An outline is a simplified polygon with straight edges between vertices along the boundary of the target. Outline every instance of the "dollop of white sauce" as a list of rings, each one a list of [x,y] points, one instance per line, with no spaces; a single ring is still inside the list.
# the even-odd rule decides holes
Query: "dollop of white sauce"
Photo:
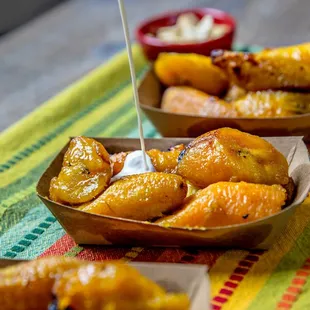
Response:
[[[111,183],[116,181],[123,177],[136,174],[140,174],[148,172],[155,172],[156,170],[153,165],[151,159],[148,155],[149,154],[145,154],[147,164],[147,168],[145,165],[144,160],[143,151],[139,150],[133,152],[128,154],[125,160],[123,168],[120,172],[111,179]]]

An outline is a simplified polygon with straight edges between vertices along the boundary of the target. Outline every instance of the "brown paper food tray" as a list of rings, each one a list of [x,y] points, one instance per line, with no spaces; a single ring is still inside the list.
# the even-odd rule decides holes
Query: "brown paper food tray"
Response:
[[[267,249],[281,232],[298,205],[305,199],[310,187],[310,166],[307,148],[300,137],[267,138],[288,160],[290,164],[290,173],[297,186],[297,194],[293,204],[277,214],[257,221],[245,224],[203,229],[168,228],[145,222],[124,219],[87,213],[67,206],[62,205],[48,199],[50,180],[60,172],[64,153],[68,147],[68,143],[54,160],[42,176],[37,185],[37,193],[41,199],[76,243],[81,244],[140,246],[189,246],[212,247],[229,247]],[[139,139],[117,138],[94,138],[104,145],[110,154],[123,151],[136,150],[140,148]],[[184,138],[165,138],[161,139],[146,139],[146,149],[155,148],[166,150],[171,146],[181,143],[187,144],[192,139]]]
[[[281,118],[220,118],[199,116],[195,116],[180,114],[166,112],[160,109],[162,95],[164,88],[159,81],[153,70],[149,70],[145,75],[139,87],[139,95],[141,108],[163,137],[196,137],[208,131],[224,127],[230,127],[261,136],[304,136],[306,140],[310,139],[310,113],[293,117]]]
[[[180,264],[158,263],[128,263],[138,270],[143,275],[162,286],[167,292],[179,292],[186,293],[189,297],[191,301],[191,310],[210,310],[210,288],[209,279],[207,273],[207,269],[205,265],[188,265]],[[24,261],[18,260],[12,260],[0,259],[0,268],[11,266]]]

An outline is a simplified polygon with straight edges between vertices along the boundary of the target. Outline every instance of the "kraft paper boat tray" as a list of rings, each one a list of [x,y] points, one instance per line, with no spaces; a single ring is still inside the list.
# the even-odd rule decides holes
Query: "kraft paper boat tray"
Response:
[[[204,265],[189,265],[179,264],[157,263],[128,263],[138,270],[143,275],[162,286],[167,292],[179,292],[186,293],[189,297],[191,301],[191,310],[210,310],[210,289],[209,278],[207,272],[207,267]],[[0,268],[14,265],[23,261],[0,259]]]
[[[166,112],[160,109],[161,101],[164,88],[151,68],[145,75],[139,86],[139,97],[142,110],[161,134],[163,137],[196,137],[208,131],[223,127],[230,127],[261,136],[304,136],[306,140],[310,140],[310,113],[291,117],[281,118],[230,118],[210,117],[181,114]]]
[[[297,187],[297,194],[292,204],[277,214],[252,222],[244,224],[204,229],[170,228],[162,227],[155,224],[139,221],[99,215],[87,213],[55,202],[48,199],[50,182],[53,177],[58,175],[61,168],[64,153],[68,149],[68,144],[64,147],[41,177],[37,185],[37,194],[57,219],[68,234],[79,244],[115,245],[136,246],[163,246],[176,247],[181,246],[218,247],[231,247],[259,249],[267,249],[279,235],[299,204],[305,200],[310,187],[310,168],[308,151],[301,137],[275,137],[265,139],[272,143],[287,158],[290,165],[290,174],[293,178]],[[140,148],[138,139],[116,138],[94,138],[104,145],[110,154],[123,151],[136,150]],[[192,139],[184,138],[165,138],[161,139],[146,139],[146,149],[157,148],[165,151],[171,146],[182,143],[186,144]]]

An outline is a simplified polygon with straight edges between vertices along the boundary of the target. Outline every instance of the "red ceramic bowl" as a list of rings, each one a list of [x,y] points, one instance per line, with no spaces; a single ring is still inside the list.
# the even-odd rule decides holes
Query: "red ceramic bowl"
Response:
[[[156,59],[159,53],[164,52],[191,53],[195,53],[209,56],[212,50],[217,49],[224,49],[229,50],[232,46],[236,25],[235,19],[226,12],[211,8],[198,8],[194,9],[190,9],[179,11],[169,12],[152,18],[141,23],[136,30],[136,39],[142,46],[145,56],[151,61]],[[221,37],[213,40],[208,40],[203,42],[186,44],[176,44],[166,43],[156,38],[146,35],[149,33],[156,34],[157,30],[162,27],[174,25],[176,23],[178,16],[185,13],[193,13],[200,19],[205,15],[212,15],[216,24],[225,24],[229,26],[229,30]]]

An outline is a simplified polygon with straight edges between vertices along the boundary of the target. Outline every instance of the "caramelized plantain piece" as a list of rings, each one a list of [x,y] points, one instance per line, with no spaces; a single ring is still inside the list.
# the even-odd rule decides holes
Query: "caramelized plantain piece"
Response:
[[[113,176],[119,173],[123,168],[125,160],[127,156],[130,152],[119,152],[121,153],[116,153],[111,155],[110,157],[111,165],[113,173]]]
[[[185,149],[184,144],[180,144],[169,149],[169,151],[161,151],[157,149],[152,149],[146,152],[151,159],[153,165],[157,172],[165,172],[170,173],[174,171],[177,165],[180,152]],[[110,158],[112,164],[113,172],[113,176],[119,173],[123,168],[125,160],[127,156],[130,152],[123,152],[119,153],[112,154]]]
[[[189,309],[189,298],[184,294],[167,294],[160,286],[143,276],[134,268],[126,264],[118,262],[106,262],[102,263],[89,263],[86,265],[65,274],[57,282],[54,289],[54,293],[58,300],[58,307],[62,310],[68,309],[85,310],[109,309],[158,310],[175,310],[179,309],[184,310]]]
[[[46,258],[23,263],[3,269],[0,269],[0,299],[1,309],[6,310],[29,310],[48,309],[48,305],[52,300],[52,288],[56,277],[67,270],[81,266],[84,262],[63,257],[57,257],[53,258]]]
[[[16,265],[0,270],[0,293],[1,310],[23,310],[56,309],[63,310],[67,309],[84,310],[112,309],[153,310],[188,310],[190,306],[188,296],[182,293],[178,294],[166,293],[164,289],[139,273],[135,268],[120,262],[87,262],[78,260],[74,258],[50,257]]]
[[[207,133],[200,136],[191,142],[181,156],[177,168],[177,173],[197,186],[203,188],[213,183],[224,181],[236,182],[241,181],[270,185],[275,184],[287,184],[289,180],[288,173],[288,164],[284,156],[279,152],[269,143],[260,137],[245,133],[235,129],[227,128],[221,128]]]
[[[294,89],[299,90],[310,90],[310,43],[305,43],[299,45],[269,49],[253,54],[249,53],[222,51],[214,51],[212,54],[213,64],[224,70],[228,76],[230,80],[245,89],[250,91],[265,90],[269,89],[288,90]]]
[[[303,114],[310,113],[310,94],[304,93],[300,93],[277,91],[273,91],[269,90],[265,91],[249,92],[243,97],[233,103],[233,105],[237,111],[240,116],[245,117],[259,117],[263,118],[268,117],[285,117]]]
[[[181,205],[187,193],[187,185],[183,178],[177,175],[158,172],[151,172],[142,174],[127,176],[113,183],[104,193],[91,203],[81,210],[87,212],[130,219],[141,220],[149,220],[161,216],[165,213],[174,210]]]
[[[210,227],[223,226],[250,222],[279,212],[285,204],[287,195],[285,189],[280,185],[273,185],[253,184],[242,182],[238,183],[228,182],[219,182],[199,191],[194,195],[188,198],[181,209],[172,215],[163,218],[157,221],[158,224],[168,227],[170,226],[185,227]]]
[[[148,151],[147,152],[151,159],[152,163],[155,168],[157,172],[162,172],[171,173],[175,170],[178,163],[178,158],[181,152],[186,147],[182,144],[172,148],[168,151],[164,152],[157,149],[152,149]]]
[[[154,67],[155,72],[160,81],[167,86],[189,86],[205,92],[211,95],[219,95],[226,91],[228,87],[228,81],[226,76],[222,71],[222,70],[212,64],[211,58],[206,56],[195,54],[162,53],[161,53],[155,62]]]
[[[71,140],[69,147],[64,156],[63,165],[58,177],[54,177],[51,181],[50,188],[50,198],[55,201],[71,205],[80,204],[91,201],[106,189],[110,181],[112,173],[110,163],[109,154],[101,144],[94,139],[83,137],[77,137]]]
[[[225,95],[224,100],[227,102],[233,102],[245,96],[247,92],[242,88],[234,84],[231,84],[226,94]]]
[[[165,90],[162,100],[161,108],[166,112],[186,114],[202,116],[217,117],[236,117],[237,114],[232,105],[221,99],[217,97],[209,95],[205,93],[190,87],[182,86],[178,86],[174,87],[170,87]]]

